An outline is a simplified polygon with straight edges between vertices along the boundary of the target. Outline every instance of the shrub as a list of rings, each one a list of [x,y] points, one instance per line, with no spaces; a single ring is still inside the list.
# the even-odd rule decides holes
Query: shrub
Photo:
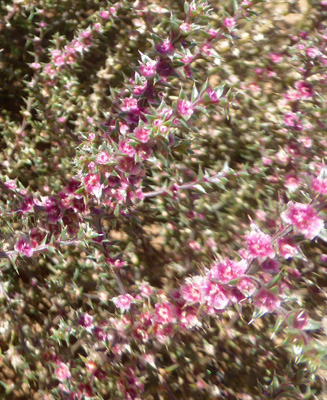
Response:
[[[125,0],[112,4],[102,0],[22,1],[14,0],[0,6],[2,130],[1,177],[1,300],[2,304],[0,380],[4,399],[249,399],[312,398],[325,393],[326,337],[326,205],[326,84],[327,3],[313,0],[304,4],[252,1],[202,1],[157,3]]]

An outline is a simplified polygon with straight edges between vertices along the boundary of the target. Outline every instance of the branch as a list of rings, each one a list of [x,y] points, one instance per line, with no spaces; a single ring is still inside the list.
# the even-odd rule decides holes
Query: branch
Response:
[[[206,177],[204,176],[200,179],[198,179],[189,183],[186,183],[182,185],[174,184],[169,188],[164,188],[153,191],[147,192],[144,193],[144,197],[147,198],[155,197],[164,194],[169,194],[169,192],[181,191],[182,190],[196,189],[196,186],[207,183],[219,183],[220,179],[229,175],[236,176],[242,176],[242,173],[231,173],[227,166],[222,171],[210,177]]]

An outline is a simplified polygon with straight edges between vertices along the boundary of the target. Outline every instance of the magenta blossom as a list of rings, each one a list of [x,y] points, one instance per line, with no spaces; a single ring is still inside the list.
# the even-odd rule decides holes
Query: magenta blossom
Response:
[[[204,277],[200,276],[194,276],[194,277],[186,279],[186,283],[182,286],[181,290],[181,294],[184,300],[185,300],[189,303],[202,303],[203,298],[202,297],[202,290],[205,285],[206,281]]]
[[[280,256],[286,259],[290,258],[297,255],[299,252],[299,251],[293,239],[289,238],[285,237],[287,238],[280,239],[278,242],[278,244],[279,252]]]
[[[158,322],[164,324],[173,322],[174,318],[174,310],[172,304],[168,302],[167,302],[159,304],[158,302],[155,306],[155,310],[156,318]]]
[[[319,234],[324,227],[324,223],[322,219],[318,214],[316,210],[309,204],[304,204],[290,201],[292,202],[288,203],[286,211],[281,214],[281,217],[284,222],[288,224],[291,224],[301,233],[308,239],[312,239]]]
[[[230,301],[227,292],[222,285],[212,282],[208,280],[208,281],[205,282],[203,293],[204,298],[208,307],[211,308],[218,310],[222,310],[226,308],[228,305]]]
[[[133,133],[134,133],[135,137],[139,140],[144,143],[147,143],[149,140],[149,130],[142,128],[139,127],[135,129]]]
[[[272,239],[270,235],[259,232],[254,230],[246,235],[247,244],[249,256],[254,257],[268,257],[272,258],[275,256],[275,252],[272,246]]]
[[[16,243],[14,247],[16,251],[28,257],[32,257],[33,255],[34,250],[31,246],[31,244],[29,240],[27,240],[27,238],[22,236],[19,239]]]
[[[230,17],[228,18],[224,18],[223,20],[223,24],[227,29],[231,29],[235,27],[236,23],[236,22],[235,18]]]
[[[192,31],[192,26],[189,24],[184,22],[184,23],[181,24],[179,28],[181,33],[186,35],[187,34],[191,33]]]
[[[295,84],[296,89],[300,92],[301,97],[305,98],[309,98],[313,96],[313,89],[311,85],[307,82],[303,81],[300,81]]]
[[[263,312],[273,312],[280,305],[280,301],[276,295],[271,291],[265,288],[263,288],[259,290],[254,299],[254,305],[258,308]]]
[[[217,262],[212,265],[208,275],[209,279],[217,279],[219,282],[226,283],[234,279],[238,278],[244,274],[247,268],[248,264],[246,260],[237,261],[233,261],[229,259],[225,259]]]
[[[247,297],[251,296],[255,293],[257,286],[252,279],[251,279],[247,277],[244,277],[240,279],[237,284],[237,288],[243,295]]]
[[[279,63],[283,58],[282,54],[278,53],[270,53],[269,56],[272,62],[275,63]]]
[[[285,115],[284,120],[285,125],[295,129],[297,130],[301,130],[303,127],[301,123],[297,114],[293,113],[294,112],[290,112]]]
[[[60,363],[58,367],[55,372],[56,376],[57,379],[62,382],[66,380],[71,378],[71,374],[69,369],[65,363],[61,362]]]
[[[134,112],[139,110],[138,103],[137,99],[133,98],[134,97],[130,97],[128,98],[124,98],[123,101],[122,108],[121,106],[122,111],[130,112]]]
[[[155,48],[158,52],[165,55],[172,54],[174,51],[174,47],[172,43],[168,40],[166,40],[156,45]]]
[[[80,316],[78,323],[79,321],[79,325],[83,326],[85,328],[92,328],[93,326],[93,317],[90,315],[86,313]]]
[[[123,294],[113,298],[112,299],[116,307],[123,311],[128,310],[130,309],[131,305],[134,301],[134,299],[131,295],[127,294]]]
[[[313,179],[312,183],[311,184],[313,190],[318,193],[325,195],[327,195],[327,178],[318,178],[320,177]]]
[[[106,20],[107,19],[109,19],[111,14],[110,13],[109,11],[105,10],[101,11],[100,10],[99,15],[100,17]]]
[[[177,103],[177,109],[180,115],[181,115],[187,119],[189,119],[192,115],[194,111],[194,110],[192,102],[191,102],[187,100],[181,100],[179,99]]]
[[[98,164],[105,164],[109,163],[110,159],[110,155],[106,152],[105,151],[101,152],[97,155],[96,160]]]
[[[285,176],[285,187],[291,192],[293,192],[297,190],[301,183],[301,179],[296,175],[294,173],[290,173]]]
[[[310,47],[306,49],[306,55],[310,58],[314,58],[321,54],[319,50],[317,48],[313,47]]]
[[[156,71],[157,66],[157,62],[153,61],[150,61],[140,66],[140,70],[141,74],[145,77],[150,77],[154,76],[154,75]]]
[[[102,186],[100,183],[100,178],[98,175],[94,174],[88,174],[83,179],[85,187],[88,192],[92,193],[97,196],[101,195],[101,192]]]

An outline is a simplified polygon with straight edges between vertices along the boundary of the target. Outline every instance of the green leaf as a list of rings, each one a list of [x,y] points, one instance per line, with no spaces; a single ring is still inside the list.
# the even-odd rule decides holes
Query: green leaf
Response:
[[[114,215],[117,217],[119,217],[120,213],[119,212],[120,208],[118,204],[115,206],[114,213]]]
[[[191,96],[191,100],[193,104],[196,100],[197,100],[199,96],[199,92],[198,91],[195,84],[194,84]]]
[[[272,335],[271,335],[270,339],[274,339],[273,338],[279,330],[285,320],[285,318],[284,317],[280,315],[277,319],[274,327]]]
[[[205,189],[199,184],[197,184],[193,186],[194,188],[205,194],[207,193]]]
[[[238,10],[239,6],[237,0],[233,0],[234,14],[236,14]]]

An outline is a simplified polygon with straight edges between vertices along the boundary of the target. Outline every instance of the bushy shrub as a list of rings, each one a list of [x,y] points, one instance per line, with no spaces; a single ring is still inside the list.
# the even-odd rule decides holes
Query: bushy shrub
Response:
[[[327,1],[302,2],[254,1],[175,1],[159,2],[122,0],[112,4],[102,0],[13,0],[0,4],[1,148],[1,263],[0,380],[3,399],[253,399],[324,398],[326,358],[326,265],[327,171],[323,161],[327,155],[327,72]]]

